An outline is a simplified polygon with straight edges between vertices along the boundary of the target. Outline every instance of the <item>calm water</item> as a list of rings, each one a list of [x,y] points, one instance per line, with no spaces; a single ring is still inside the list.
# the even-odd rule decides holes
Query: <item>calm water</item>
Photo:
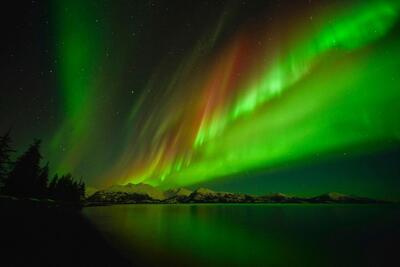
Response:
[[[391,261],[399,257],[398,251],[400,232],[400,208],[396,205],[286,205],[276,204],[270,205],[220,204],[214,205],[122,205],[103,207],[90,207],[83,210],[84,216],[88,218],[113,246],[134,263],[139,263],[148,266],[322,266],[377,266],[390,265]]]

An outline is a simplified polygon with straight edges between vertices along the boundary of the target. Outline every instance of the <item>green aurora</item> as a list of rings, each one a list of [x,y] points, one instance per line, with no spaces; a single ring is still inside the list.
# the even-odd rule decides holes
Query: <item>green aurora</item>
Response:
[[[109,39],[113,26],[96,18],[106,12],[102,9],[79,1],[58,1],[54,9],[57,19],[55,31],[60,43],[56,50],[60,59],[59,79],[63,118],[47,150],[58,171],[70,170],[86,175],[83,170],[87,170],[93,185],[133,182],[143,182],[164,187],[190,186],[221,179],[235,179],[243,174],[264,170],[336,153],[379,151],[398,145],[400,137],[399,51],[400,39],[396,34],[400,4],[396,1],[358,1],[315,6],[312,15],[303,10],[304,16],[291,16],[281,26],[264,21],[265,25],[245,23],[227,37],[223,35],[233,14],[234,5],[226,5],[223,13],[198,40],[173,69],[169,68],[167,58],[143,85],[118,122],[118,135],[112,138],[106,133],[111,119],[104,118],[111,110],[107,100],[118,97],[113,88],[124,75],[120,74],[127,52],[115,53],[110,63],[106,47],[113,43]],[[97,156],[95,166],[87,169],[82,162],[91,155],[101,155],[106,149],[109,155]],[[104,164],[112,157],[111,164]]]

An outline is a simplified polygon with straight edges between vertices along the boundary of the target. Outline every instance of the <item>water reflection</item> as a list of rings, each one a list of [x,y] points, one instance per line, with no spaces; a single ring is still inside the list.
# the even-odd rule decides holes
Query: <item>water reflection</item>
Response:
[[[391,252],[389,244],[400,236],[396,226],[400,221],[398,206],[326,205],[208,205],[203,205],[125,205],[85,208],[83,212],[114,246],[133,262],[149,265],[200,266],[325,266],[346,262],[351,265],[360,265],[364,262],[380,261],[382,256],[388,257]],[[382,252],[382,242],[385,246]]]

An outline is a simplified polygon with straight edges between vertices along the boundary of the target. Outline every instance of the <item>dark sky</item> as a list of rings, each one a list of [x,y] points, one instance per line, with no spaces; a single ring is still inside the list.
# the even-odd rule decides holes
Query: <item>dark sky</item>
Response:
[[[52,172],[69,172],[84,179],[91,186],[102,187],[115,183],[144,182],[165,187],[184,186],[192,187],[207,186],[216,189],[258,193],[277,191],[307,195],[331,191],[338,191],[390,198],[400,197],[399,141],[400,137],[398,76],[399,6],[395,1],[299,1],[88,1],[60,1],[16,1],[5,4],[1,10],[2,50],[0,96],[0,134],[12,129],[14,144],[20,153],[36,138],[42,139],[44,160],[49,161]]]

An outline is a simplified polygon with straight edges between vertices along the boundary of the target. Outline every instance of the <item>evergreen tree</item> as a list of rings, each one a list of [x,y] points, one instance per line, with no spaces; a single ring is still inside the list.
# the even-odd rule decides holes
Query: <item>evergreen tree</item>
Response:
[[[58,178],[57,174],[52,180],[49,185],[49,197],[52,199],[63,202],[80,202],[84,197],[85,185],[81,180],[78,182],[74,180],[71,174],[67,174]]]
[[[84,199],[85,197],[86,186],[84,182],[83,183],[82,179],[81,177],[79,184],[78,182],[79,197],[80,199]]]
[[[11,163],[10,156],[12,152],[16,152],[11,148],[11,140],[10,131],[8,131],[5,135],[1,136],[0,137],[0,189],[3,189],[2,188],[5,183],[10,169]]]
[[[4,193],[19,197],[49,198],[63,202],[79,202],[85,197],[85,185],[81,178],[80,182],[73,178],[71,174],[67,174],[60,177],[56,174],[49,184],[49,162],[42,169],[40,165],[42,157],[40,150],[41,141],[36,139],[26,152],[17,159],[10,171],[7,170],[10,163],[10,153],[14,151],[10,149],[11,138],[9,132],[5,135],[0,137],[0,178],[4,178]]]
[[[49,184],[48,191],[48,196],[49,198],[54,200],[55,198],[56,200],[56,188],[58,183],[59,177],[58,179],[58,174],[55,174],[53,178]]]
[[[33,144],[31,144],[28,150],[16,160],[15,164],[8,177],[5,184],[5,192],[11,195],[22,197],[28,197],[37,196],[38,186],[38,182],[41,170],[40,166],[40,162],[42,157],[39,150],[41,142],[40,140],[35,140]]]
[[[73,183],[71,174],[67,174],[62,176],[61,177],[58,182],[56,188],[56,194],[57,200],[67,202],[75,200],[74,199],[73,193],[74,195],[73,184]]]
[[[42,198],[47,198],[48,196],[48,182],[49,168],[49,164],[47,161],[47,164],[42,168],[41,168],[37,183],[37,197]]]

